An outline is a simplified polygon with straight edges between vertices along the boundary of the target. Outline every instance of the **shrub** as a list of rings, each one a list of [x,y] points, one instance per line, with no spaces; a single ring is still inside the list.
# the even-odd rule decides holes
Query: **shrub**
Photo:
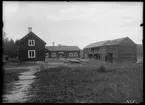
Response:
[[[106,70],[104,66],[102,64],[99,69],[99,72],[106,72]]]

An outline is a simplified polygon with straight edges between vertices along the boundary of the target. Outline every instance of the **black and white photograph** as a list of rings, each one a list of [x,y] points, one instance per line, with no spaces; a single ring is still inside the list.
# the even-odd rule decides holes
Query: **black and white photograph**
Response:
[[[143,101],[143,25],[143,2],[116,2],[118,1],[106,2],[88,2],[60,1],[55,2],[51,1],[2,1],[2,21],[3,25],[2,30],[2,70],[3,74],[2,95],[2,103],[142,103]]]

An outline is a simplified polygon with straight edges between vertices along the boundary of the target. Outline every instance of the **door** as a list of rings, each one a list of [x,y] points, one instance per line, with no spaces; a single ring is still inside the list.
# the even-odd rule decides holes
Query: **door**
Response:
[[[105,61],[108,61],[108,55],[105,56]]]
[[[63,54],[59,54],[59,58],[64,58],[64,55]]]
[[[109,62],[113,62],[113,53],[108,53],[108,60]]]

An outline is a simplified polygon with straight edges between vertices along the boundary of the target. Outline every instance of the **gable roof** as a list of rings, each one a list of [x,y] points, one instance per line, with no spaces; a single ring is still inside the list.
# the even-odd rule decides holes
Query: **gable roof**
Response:
[[[107,41],[101,41],[93,43],[90,44],[85,47],[86,48],[98,47],[102,46],[110,40],[105,40]]]
[[[124,39],[129,38],[127,37],[122,37],[124,38],[119,38],[112,40],[101,41],[93,43],[90,44],[85,47],[86,48],[90,48],[103,46],[112,45],[116,45],[121,43]]]
[[[123,40],[127,38],[128,37],[123,37],[125,38],[120,38],[112,40],[110,40],[106,43],[104,44],[107,45],[115,45],[120,44]]]
[[[29,33],[23,37],[18,41],[20,43],[21,42],[28,37],[30,36],[28,35],[33,35],[34,36],[45,44],[47,43],[42,40],[42,39],[32,32],[31,32]]]
[[[50,51],[75,51],[82,50],[77,46],[45,46],[46,49]]]

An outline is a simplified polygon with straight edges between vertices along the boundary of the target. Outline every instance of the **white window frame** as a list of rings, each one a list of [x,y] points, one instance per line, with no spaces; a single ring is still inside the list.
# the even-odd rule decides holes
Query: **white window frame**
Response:
[[[73,53],[69,53],[69,57],[73,57]]]
[[[53,57],[56,57],[56,53],[51,53],[52,58]]]
[[[47,57],[49,57],[49,53],[45,53],[45,57],[49,58]]]
[[[35,40],[28,40],[28,45],[31,46],[35,46]]]
[[[78,53],[74,53],[74,57],[78,57]]]
[[[28,58],[36,58],[36,54],[35,50],[28,50]],[[32,55],[32,52],[34,52],[34,56],[30,56]],[[30,53],[31,53],[31,54],[30,55]]]

